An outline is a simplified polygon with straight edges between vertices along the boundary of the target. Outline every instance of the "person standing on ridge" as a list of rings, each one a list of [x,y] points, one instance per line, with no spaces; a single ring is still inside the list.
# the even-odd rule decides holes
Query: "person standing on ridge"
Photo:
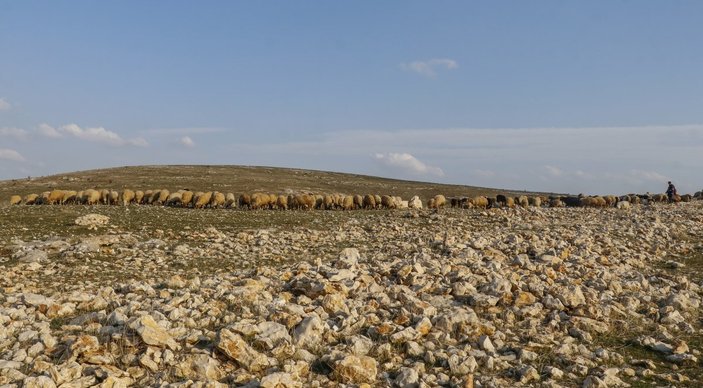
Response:
[[[676,194],[676,189],[674,185],[673,185],[671,181],[668,181],[668,187],[666,191],[667,196],[670,204],[672,201],[673,203],[674,197],[677,193]]]

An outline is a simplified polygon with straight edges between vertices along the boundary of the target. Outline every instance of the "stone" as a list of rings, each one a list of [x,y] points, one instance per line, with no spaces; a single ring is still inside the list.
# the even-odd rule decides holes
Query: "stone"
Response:
[[[288,373],[280,372],[277,372],[264,376],[259,383],[259,387],[264,388],[299,388],[303,386],[301,382],[297,381],[292,374]]]
[[[321,340],[324,329],[323,323],[318,316],[310,316],[303,319],[300,324],[297,325],[293,331],[292,340],[295,345],[308,349],[314,348]]]
[[[30,293],[21,294],[21,299],[24,304],[28,306],[39,306],[44,305],[48,306],[54,304],[53,299],[46,297],[42,295]]]
[[[270,365],[269,358],[265,355],[260,353],[246,343],[242,337],[233,333],[226,329],[222,329],[218,334],[217,339],[215,344],[216,348],[222,352],[231,359],[236,361],[251,372],[255,372],[263,370]]]
[[[573,308],[578,307],[586,303],[585,297],[582,291],[580,286],[574,285],[570,285],[565,287],[558,287],[556,292],[556,296],[564,305],[564,306]]]
[[[402,367],[393,382],[393,385],[400,388],[419,388],[420,382],[418,373],[415,369],[406,367]]]
[[[465,358],[463,358],[456,354],[450,356],[448,360],[449,368],[452,374],[456,376],[464,376],[475,371],[478,366],[477,362],[473,356],[469,356]]]
[[[79,217],[75,220],[75,224],[82,226],[87,226],[91,229],[97,229],[98,226],[104,226],[109,222],[110,218],[106,216],[99,214],[89,214]]]
[[[360,256],[358,249],[354,248],[345,248],[338,254],[338,259],[335,263],[335,268],[348,269],[353,269],[357,267]]]
[[[172,350],[178,350],[180,347],[177,342],[173,339],[169,333],[155,322],[151,315],[144,315],[130,324],[129,327],[137,333],[146,344],[161,347],[167,347]]]
[[[292,339],[288,332],[287,328],[283,325],[276,322],[266,321],[257,325],[258,333],[255,338],[255,343],[260,346],[268,350],[270,350],[284,343],[290,343]]]
[[[39,376],[35,377],[27,377],[23,382],[23,388],[56,388],[56,384],[54,382],[50,377],[46,376]]]
[[[478,342],[479,348],[485,351],[490,354],[495,354],[496,350],[494,346],[489,337],[485,335],[481,335]]]
[[[373,383],[376,381],[377,369],[377,363],[373,358],[366,356],[347,355],[347,356],[337,362],[334,367],[334,375],[337,380],[344,383],[358,384],[363,383]]]
[[[219,380],[224,377],[224,373],[220,366],[220,362],[205,354],[196,354],[194,355],[188,355],[179,363],[175,366],[176,375],[183,378],[199,381],[206,381]]]

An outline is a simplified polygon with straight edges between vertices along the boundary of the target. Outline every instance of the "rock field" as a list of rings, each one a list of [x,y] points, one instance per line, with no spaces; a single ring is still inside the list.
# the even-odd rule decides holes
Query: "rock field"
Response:
[[[237,386],[254,387],[515,387],[700,386],[702,379],[703,324],[700,313],[703,284],[703,202],[674,205],[638,206],[631,209],[529,208],[478,210],[325,212],[290,212],[284,216],[252,212],[236,217],[268,217],[253,227],[229,227],[222,221],[210,226],[204,217],[197,226],[174,223],[157,228],[119,221],[120,212],[91,215],[90,208],[48,233],[29,234],[36,226],[6,225],[0,251],[0,387],[115,387],[138,386],[201,387]],[[189,217],[188,209],[130,209],[152,220],[161,212]],[[270,217],[294,217],[298,215],[316,223],[280,224]],[[1,208],[0,217],[7,219],[15,212],[49,212],[58,210]]]

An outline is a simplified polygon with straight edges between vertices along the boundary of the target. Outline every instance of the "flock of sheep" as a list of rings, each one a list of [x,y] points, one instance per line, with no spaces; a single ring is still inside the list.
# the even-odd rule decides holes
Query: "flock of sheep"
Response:
[[[134,191],[127,188],[121,192],[105,189],[101,190],[89,189],[84,191],[62,190],[55,189],[41,194],[30,194],[24,197],[13,195],[10,199],[10,205],[38,205],[42,204],[57,205],[75,204],[92,205],[121,205],[125,206],[134,204],[192,208],[226,208],[259,209],[343,210],[372,209],[423,208],[423,203],[417,195],[406,201],[397,196],[382,195],[306,194],[276,194],[260,193],[235,195],[234,193],[208,192],[195,192],[188,190],[179,190],[174,192],[164,189],[158,190]],[[670,202],[665,194],[645,195],[632,194],[621,196],[525,196],[513,197],[500,194],[494,197],[479,196],[471,197],[448,197],[437,195],[427,201],[426,206],[432,210],[447,207],[460,208],[529,207],[627,207],[632,204]],[[698,192],[694,195],[674,196],[673,202],[688,202],[694,199],[703,199],[703,192]]]

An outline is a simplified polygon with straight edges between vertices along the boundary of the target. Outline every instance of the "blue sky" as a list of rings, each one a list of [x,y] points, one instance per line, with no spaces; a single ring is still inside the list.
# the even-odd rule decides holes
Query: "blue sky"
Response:
[[[666,180],[673,179],[681,192],[703,189],[699,172],[703,157],[703,23],[703,3],[696,1],[550,1],[444,2],[410,1],[180,2],[0,1],[0,180],[109,166],[151,164],[235,164],[289,166],[461,184],[565,192],[605,192],[664,191]]]

